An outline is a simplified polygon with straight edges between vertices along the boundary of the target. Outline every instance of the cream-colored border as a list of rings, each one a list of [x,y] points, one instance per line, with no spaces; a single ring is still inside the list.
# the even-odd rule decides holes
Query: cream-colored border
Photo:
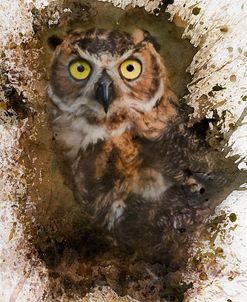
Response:
[[[212,116],[212,110],[216,110],[219,116],[223,118],[220,122],[222,132],[228,140],[229,155],[238,155],[239,168],[246,169],[247,155],[247,118],[244,114],[247,104],[247,78],[246,74],[247,56],[247,40],[246,36],[247,20],[247,4],[245,0],[236,1],[228,0],[175,0],[173,5],[169,5],[167,10],[171,15],[171,20],[185,24],[184,36],[190,39],[192,44],[199,46],[199,50],[194,59],[189,69],[193,76],[192,82],[188,87],[190,92],[186,98],[189,104],[195,108],[195,112],[191,118],[195,120],[201,117],[202,108],[198,105],[209,100],[211,105],[205,107],[204,114],[208,117]],[[17,249],[19,243],[22,238],[22,229],[16,217],[12,206],[14,201],[11,192],[18,190],[19,194],[25,194],[25,181],[23,174],[22,167],[16,167],[16,161],[21,151],[18,146],[18,141],[21,131],[25,131],[25,121],[21,126],[14,117],[4,117],[0,124],[0,182],[1,186],[0,203],[0,301],[42,301],[42,295],[46,285],[46,271],[38,261],[36,267],[31,267]],[[203,263],[203,275],[192,266],[188,265],[188,271],[184,273],[184,281],[193,281],[194,287],[187,295],[185,301],[208,301],[223,302],[227,301],[242,302],[246,301],[247,293],[247,193],[246,189],[247,185],[243,185],[241,190],[234,191],[216,210],[216,216],[224,212],[229,214],[234,213],[237,219],[221,226],[215,238],[215,244],[222,249],[222,256],[217,263]],[[12,41],[17,44],[32,36],[32,19],[30,11],[33,6],[39,9],[49,4],[53,0],[27,0],[23,1],[13,0],[5,0],[0,3],[0,50]],[[108,288],[90,295],[82,301],[132,301],[128,297],[120,299]],[[129,5],[145,7],[146,10],[151,11],[158,7],[160,1],[138,0],[132,1],[108,0],[115,5],[124,8]],[[208,241],[195,242],[191,254],[197,255],[199,249],[204,256],[210,250]],[[9,175],[15,175],[14,181]],[[225,88],[219,91],[217,87]]]

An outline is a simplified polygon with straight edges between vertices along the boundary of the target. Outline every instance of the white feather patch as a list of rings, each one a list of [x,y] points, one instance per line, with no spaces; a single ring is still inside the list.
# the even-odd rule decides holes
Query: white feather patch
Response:
[[[145,173],[145,170],[144,171],[140,171],[139,181],[133,183],[132,191],[136,193],[141,195],[146,199],[157,199],[170,187],[172,183],[169,181],[164,179],[163,175],[160,173],[154,170],[150,169],[148,169],[148,173]],[[144,178],[146,178],[145,174],[149,177],[150,175],[151,177],[152,178],[148,181]]]
[[[104,127],[90,124],[82,117],[78,118],[76,118],[72,123],[72,129],[78,133],[79,132],[81,137],[82,137],[81,147],[85,150],[88,146],[90,144],[95,144],[99,141],[103,140],[108,136],[106,131]]]
[[[151,111],[156,104],[157,100],[158,100],[163,96],[164,92],[164,86],[163,81],[161,81],[158,89],[152,98],[145,102],[142,102],[138,101],[138,102],[129,100],[131,108],[136,109],[143,112],[147,112]]]
[[[124,210],[126,206],[126,205],[123,200],[119,199],[120,200],[115,200],[111,206],[111,207],[107,216],[106,215],[106,220],[107,226],[109,230],[113,229],[114,226],[117,221],[119,221],[119,220],[123,214]]]

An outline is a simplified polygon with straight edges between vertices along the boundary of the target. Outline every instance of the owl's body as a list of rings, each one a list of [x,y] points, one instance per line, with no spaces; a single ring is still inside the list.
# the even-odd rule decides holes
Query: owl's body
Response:
[[[186,231],[202,220],[202,213],[209,210],[209,189],[212,183],[220,179],[214,172],[214,164],[208,151],[201,141],[188,131],[178,117],[176,106],[176,97],[170,88],[166,70],[150,36],[142,31],[136,31],[132,36],[122,32],[95,29],[82,34],[69,36],[56,49],[52,66],[49,93],[52,102],[51,119],[58,152],[65,177],[73,191],[76,199],[83,207],[91,219],[93,225],[104,229],[109,238],[109,234],[117,244],[138,251],[142,255],[157,259],[161,259],[174,250],[174,246],[186,240]],[[77,64],[75,72],[73,64]]]

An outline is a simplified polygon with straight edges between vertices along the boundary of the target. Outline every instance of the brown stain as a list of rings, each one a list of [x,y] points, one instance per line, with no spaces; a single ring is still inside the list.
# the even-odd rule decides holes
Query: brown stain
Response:
[[[177,14],[175,14],[173,19],[173,23],[174,22],[176,26],[183,28],[186,28],[188,26],[188,22],[184,20]]]

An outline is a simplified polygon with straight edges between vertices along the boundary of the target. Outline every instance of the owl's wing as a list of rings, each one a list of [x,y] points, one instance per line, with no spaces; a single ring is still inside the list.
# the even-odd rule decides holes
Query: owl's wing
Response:
[[[184,252],[188,248],[187,243],[192,233],[200,227],[227,193],[225,189],[229,187],[229,183],[235,178],[237,171],[233,161],[229,159],[225,159],[221,153],[211,149],[201,140],[187,128],[178,124],[172,124],[160,141],[152,142],[142,142],[142,148],[141,152],[147,163],[153,163],[157,169],[162,172],[164,176],[169,176],[174,180],[173,185],[157,199],[153,200],[143,198],[140,194],[130,194],[126,203],[128,206],[115,228],[115,234],[117,239],[123,246],[137,250],[145,257],[162,261],[178,257],[179,251],[181,251],[180,256],[184,258]]]
[[[141,155],[146,161],[148,163],[154,162],[155,168],[159,170],[165,176],[171,177],[174,182],[188,188],[190,187],[192,192],[198,191],[205,193],[205,192],[218,190],[226,184],[232,181],[236,175],[237,169],[234,163],[231,159],[226,159],[223,154],[210,148],[206,143],[206,142],[197,136],[185,125],[179,122],[168,125],[164,134],[158,141],[151,142],[146,140],[142,145]]]

